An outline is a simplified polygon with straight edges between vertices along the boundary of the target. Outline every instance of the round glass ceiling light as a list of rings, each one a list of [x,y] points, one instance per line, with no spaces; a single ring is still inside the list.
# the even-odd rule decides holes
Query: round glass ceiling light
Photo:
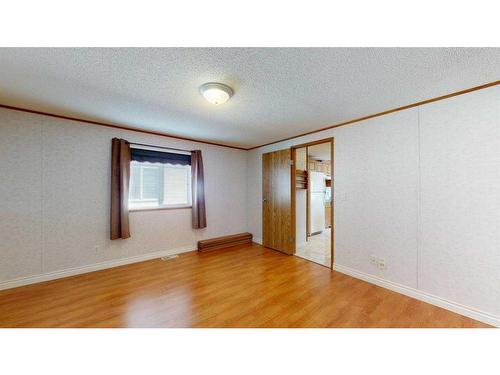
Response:
[[[230,99],[233,94],[233,90],[229,86],[219,83],[206,83],[201,86],[199,90],[202,96],[209,102],[215,105],[219,105],[224,103]]]

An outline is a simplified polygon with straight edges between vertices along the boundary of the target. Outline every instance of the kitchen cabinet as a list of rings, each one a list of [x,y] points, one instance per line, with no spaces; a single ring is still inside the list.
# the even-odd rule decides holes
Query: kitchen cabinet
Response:
[[[314,171],[323,173],[329,176],[331,176],[331,165],[330,161],[323,161],[319,160],[309,159],[308,163],[309,169],[309,171]]]

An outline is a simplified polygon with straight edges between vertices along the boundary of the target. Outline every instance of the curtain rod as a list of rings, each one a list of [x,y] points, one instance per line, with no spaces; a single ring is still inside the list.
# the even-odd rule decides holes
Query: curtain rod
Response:
[[[148,147],[159,148],[163,149],[179,151],[192,153],[191,152],[191,150],[180,149],[176,148],[159,146],[152,145],[146,144],[137,143],[131,142],[127,142],[131,145],[145,146]]]

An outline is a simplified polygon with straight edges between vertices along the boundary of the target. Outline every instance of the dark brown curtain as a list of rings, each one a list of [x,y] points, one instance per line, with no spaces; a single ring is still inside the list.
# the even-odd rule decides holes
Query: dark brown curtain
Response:
[[[204,185],[204,179],[202,155],[200,150],[191,151],[192,192],[192,226],[195,230],[207,227],[206,219]]]
[[[131,153],[129,143],[122,139],[112,138],[111,185],[111,206],[110,229],[110,236],[111,240],[122,238],[123,239],[130,237],[128,203]]]

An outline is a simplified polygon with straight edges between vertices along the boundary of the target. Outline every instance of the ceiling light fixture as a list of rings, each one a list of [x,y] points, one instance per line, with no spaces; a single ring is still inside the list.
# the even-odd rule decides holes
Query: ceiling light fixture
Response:
[[[199,90],[202,96],[209,102],[215,105],[219,105],[224,103],[230,99],[233,94],[233,90],[228,86],[220,83],[216,83],[210,82],[212,83],[206,83],[201,86]]]

